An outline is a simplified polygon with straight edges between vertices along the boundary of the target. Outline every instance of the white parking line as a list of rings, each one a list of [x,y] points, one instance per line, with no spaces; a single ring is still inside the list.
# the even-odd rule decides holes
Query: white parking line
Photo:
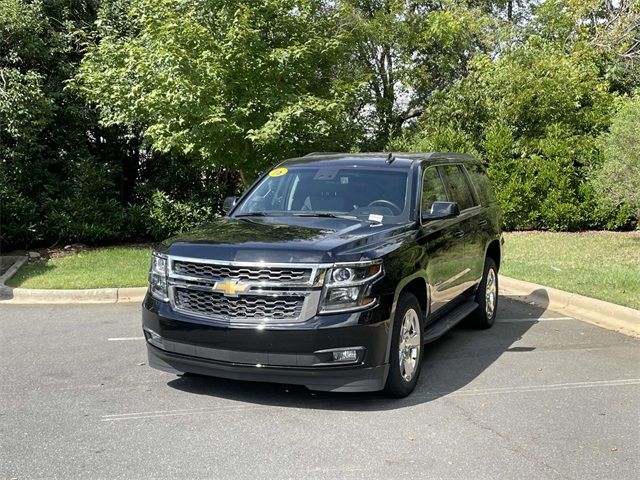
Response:
[[[636,378],[629,379],[605,380],[599,381],[581,382],[503,387],[479,389],[464,389],[456,391],[424,392],[420,397],[424,398],[431,398],[435,396],[474,396],[514,394],[545,391],[564,390],[583,388],[604,388],[640,385],[640,379]],[[100,419],[103,422],[110,422],[184,416],[229,413],[265,409],[265,405],[253,405],[229,404],[216,407],[189,408],[185,409],[147,411],[102,415]]]
[[[128,341],[132,340],[136,341],[140,340],[144,340],[144,337],[117,337],[113,338],[109,338],[106,340],[111,341]]]
[[[110,422],[126,420],[135,420],[155,418],[195,415],[214,414],[237,412],[242,412],[250,410],[255,410],[264,409],[266,406],[256,405],[222,405],[218,407],[211,407],[187,409],[166,410],[128,413],[120,414],[104,415],[100,418],[102,422]]]
[[[496,319],[496,322],[501,323],[506,323],[529,322],[553,321],[570,320],[574,320],[574,317],[540,317],[538,318],[510,318],[502,319],[500,318]]]
[[[597,388],[636,385],[640,385],[640,379],[620,379],[618,380],[609,380],[585,382],[563,383],[558,384],[532,385],[513,387],[501,387],[481,389],[464,389],[452,392],[436,392],[439,394],[443,394],[455,396],[470,396],[500,394],[520,393],[559,390],[565,390],[581,388]]]

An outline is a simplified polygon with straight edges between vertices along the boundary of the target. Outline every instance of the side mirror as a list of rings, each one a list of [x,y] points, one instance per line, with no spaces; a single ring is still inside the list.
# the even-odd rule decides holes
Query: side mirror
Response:
[[[422,220],[425,221],[439,219],[444,219],[457,217],[460,213],[459,207],[456,202],[447,202],[437,201],[432,204],[430,212],[422,212]]]
[[[225,198],[223,203],[222,210],[226,213],[228,213],[236,204],[238,199],[239,198],[234,196],[232,197],[227,197]]]

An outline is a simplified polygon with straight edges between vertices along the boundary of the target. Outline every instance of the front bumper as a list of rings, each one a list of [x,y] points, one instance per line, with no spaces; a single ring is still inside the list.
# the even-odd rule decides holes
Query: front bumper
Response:
[[[147,296],[143,304],[143,329],[145,333],[150,367],[175,373],[187,372],[240,380],[300,384],[314,390],[331,391],[377,391],[384,387],[388,371],[387,353],[390,324],[383,305],[368,311],[317,316],[302,324],[290,325],[273,325],[263,328],[220,324],[184,315],[174,311],[166,304]],[[360,348],[356,364],[331,364],[322,351],[337,348]]]

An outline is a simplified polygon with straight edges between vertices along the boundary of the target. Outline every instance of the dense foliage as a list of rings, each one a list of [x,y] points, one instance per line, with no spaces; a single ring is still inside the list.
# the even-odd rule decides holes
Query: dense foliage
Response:
[[[601,139],[604,162],[595,172],[595,187],[601,197],[609,202],[612,207],[617,207],[623,205],[635,213],[636,218],[640,218],[640,95],[629,100],[625,99],[620,109],[614,117],[609,132],[603,134]]]
[[[530,19],[521,27],[512,27],[508,33],[517,37],[494,51],[478,54],[472,59],[469,73],[450,88],[438,90],[427,104],[418,126],[411,133],[394,142],[395,148],[425,150],[463,150],[475,152],[485,160],[505,215],[505,226],[510,229],[535,228],[565,230],[632,227],[635,220],[629,201],[608,202],[594,186],[590,176],[603,162],[599,139],[608,129],[621,97],[630,93],[627,89],[637,77],[637,60],[630,49],[638,39],[638,15],[632,11],[606,13],[598,10],[600,2],[575,3],[556,0],[550,0],[532,9]],[[640,177],[636,176],[620,187],[628,195],[640,188]],[[621,38],[617,32],[622,29],[635,33]],[[628,120],[637,127],[640,117]]]
[[[210,164],[235,168],[247,179],[277,160],[313,150],[342,150],[351,146],[356,133],[347,115],[357,95],[358,82],[348,82],[348,47],[351,43],[349,25],[343,22],[335,9],[322,0],[288,1],[281,0],[205,1],[140,0],[133,3],[127,15],[134,35],[123,35],[106,23],[99,29],[100,45],[87,53],[79,75],[82,88],[101,108],[105,125],[145,125],[146,137],[158,151],[194,155]]]
[[[140,125],[122,123],[109,125],[100,121],[101,113],[70,82],[77,75],[88,41],[96,37],[96,22],[100,1],[54,0],[27,2],[16,0],[0,0],[0,213],[0,242],[4,248],[72,242],[109,243],[162,237],[218,213],[221,199],[236,188],[236,174],[203,162],[201,158],[173,153],[153,153],[143,141]],[[107,8],[116,8],[119,4],[107,2]]]
[[[0,0],[0,244],[5,248],[78,241],[100,243],[162,238],[220,213],[220,201],[279,159],[320,150],[464,150],[482,156],[496,185],[508,229],[633,228],[639,218],[638,133],[640,121],[637,92],[640,85],[640,5],[633,1],[579,0],[514,1],[510,0],[34,0]]]

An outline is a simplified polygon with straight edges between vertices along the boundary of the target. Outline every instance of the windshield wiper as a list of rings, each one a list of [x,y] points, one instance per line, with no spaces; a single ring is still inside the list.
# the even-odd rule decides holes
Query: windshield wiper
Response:
[[[309,212],[305,213],[292,213],[291,216],[302,217],[312,217],[333,218],[353,220],[362,220],[357,217],[349,215],[343,215],[327,212]],[[287,216],[287,214],[270,212],[260,211],[255,212],[250,212],[238,214],[234,215],[235,218],[248,217],[252,217],[256,216],[260,217],[279,216]]]
[[[254,212],[251,212],[233,215],[237,218],[241,217],[260,216],[266,217],[267,216],[274,216],[273,214],[262,211],[258,211]]]
[[[328,212],[310,212],[306,213],[296,213],[292,216],[303,217],[319,217],[334,218],[354,220],[359,220],[356,216],[344,215],[336,214]]]

